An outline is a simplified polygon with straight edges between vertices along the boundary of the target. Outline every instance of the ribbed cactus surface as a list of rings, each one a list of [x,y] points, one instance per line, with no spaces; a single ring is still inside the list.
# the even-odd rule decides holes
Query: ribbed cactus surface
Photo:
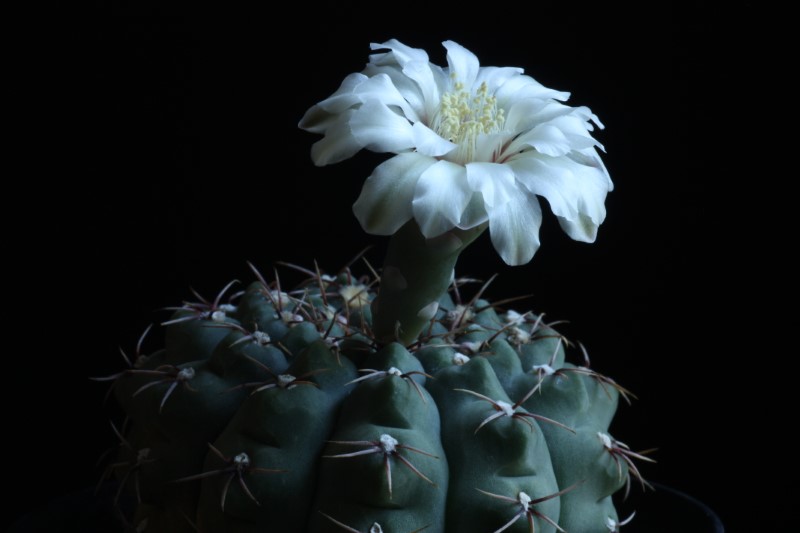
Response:
[[[129,419],[118,430],[121,454],[109,469],[137,504],[132,526],[144,532],[335,532],[394,533],[533,532],[606,533],[617,530],[619,520],[610,496],[639,473],[631,460],[639,456],[607,433],[620,396],[627,393],[612,380],[591,370],[581,346],[572,344],[535,313],[520,313],[485,300],[478,285],[469,299],[461,295],[470,288],[457,279],[438,303],[423,310],[428,324],[413,343],[379,342],[372,332],[371,304],[379,285],[376,279],[354,277],[348,268],[334,277],[303,269],[308,279],[295,290],[283,290],[277,281],[268,282],[254,269],[257,280],[239,293],[230,285],[214,300],[199,297],[178,307],[165,324],[164,348],[147,356],[137,352],[127,368],[112,377],[115,394]]]

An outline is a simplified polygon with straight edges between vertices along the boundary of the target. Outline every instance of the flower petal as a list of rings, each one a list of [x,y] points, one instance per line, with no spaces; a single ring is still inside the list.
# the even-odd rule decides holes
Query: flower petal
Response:
[[[515,178],[513,170],[506,165],[494,163],[478,162],[466,164],[466,175],[470,188],[474,191],[478,191],[482,194],[485,204],[489,207],[499,206],[509,201],[511,196],[517,194],[515,187]]]
[[[524,72],[523,68],[513,67],[499,67],[490,66],[486,67],[480,67],[474,85],[479,87],[481,83],[485,82],[490,95],[494,94],[496,90],[512,78],[518,76]]]
[[[558,91],[545,87],[529,76],[525,75],[518,75],[510,78],[494,92],[499,107],[507,109],[516,101],[523,98],[528,98],[551,99],[562,101],[567,101],[571,93]]]
[[[358,86],[355,90],[355,94],[359,99],[359,103],[364,102],[375,101],[379,102],[388,107],[395,107],[402,111],[404,116],[412,121],[420,120],[417,113],[409,104],[394,84],[393,80],[386,74],[381,73],[369,78]]]
[[[368,78],[364,74],[355,73],[347,76],[338,89],[329,97],[309,109],[303,116],[298,125],[302,129],[315,133],[324,133],[331,124],[338,119],[339,114],[354,106],[359,105],[362,101],[358,96],[354,94],[354,90]]]
[[[366,232],[378,235],[392,235],[413,216],[412,203],[415,187],[420,176],[424,171],[437,161],[433,158],[414,153],[404,153],[393,157],[379,165],[365,182],[359,197],[353,206],[354,214]]]
[[[373,100],[366,102],[355,112],[350,120],[352,135],[361,145],[373,151],[380,152],[399,152],[412,148],[414,144],[412,126],[408,120],[381,103]]]
[[[425,51],[409,47],[394,39],[392,39],[382,44],[371,43],[372,49],[390,48],[391,52],[383,54],[374,54],[370,56],[370,63],[365,70],[365,74],[375,69],[383,69],[390,67],[400,70],[405,78],[412,81],[416,84],[416,88],[422,96],[422,106],[419,105],[419,98],[414,95],[407,95],[409,85],[400,80],[398,75],[390,74],[399,89],[407,98],[410,105],[416,110],[418,114],[426,118],[432,114],[438,104],[440,90],[444,83],[444,77],[441,67],[431,64]]]
[[[309,108],[299,122],[297,127],[313,133],[322,134],[337,120],[338,115],[327,112],[317,104]]]
[[[544,121],[540,119],[540,114],[548,105],[549,101],[537,98],[525,98],[514,102],[507,111],[504,126],[506,130],[517,132],[527,131],[536,125]]]
[[[593,123],[599,127],[599,129],[605,129],[604,124],[600,120],[588,107],[584,106],[579,106],[574,108],[574,114],[580,117],[586,122],[586,126],[589,131],[593,131],[593,127],[591,123]]]
[[[484,199],[481,193],[475,192],[464,210],[458,223],[457,227],[461,229],[470,229],[486,222],[489,218],[486,209]]]
[[[468,229],[488,222],[495,247],[508,264],[520,264],[529,261],[539,246],[538,234],[542,211],[537,195],[547,199],[563,230],[576,240],[593,241],[605,216],[604,198],[614,186],[596,150],[603,147],[590,135],[594,128],[604,126],[588,107],[571,107],[558,102],[567,100],[570,94],[545,87],[518,68],[481,67],[476,55],[452,40],[442,43],[447,51],[447,69],[431,63],[425,50],[411,48],[393,39],[370,47],[385,52],[372,54],[364,72],[348,76],[334,94],[308,110],[298,126],[325,136],[312,147],[312,157],[319,166],[348,158],[361,148],[399,154],[377,167],[365,183],[353,209],[364,229],[371,233],[392,234],[413,217],[426,237],[433,238],[456,227]],[[474,94],[481,85],[495,98],[485,103],[504,113],[505,120],[487,131],[468,129],[453,135],[460,145],[444,138],[433,130],[442,95],[455,89],[454,83],[464,84],[457,89]],[[470,108],[459,110],[459,120],[472,119],[485,92],[463,104]]]
[[[383,43],[371,43],[369,47],[373,50],[390,49],[391,52],[379,54],[374,54],[370,55],[370,63],[378,65],[395,64],[402,66],[411,61],[428,61],[428,55],[424,50],[410,47],[402,43],[395,39],[391,39]]]
[[[579,213],[576,219],[571,220],[561,217],[557,217],[560,226],[565,233],[573,239],[580,242],[593,243],[596,239],[598,228],[599,227],[589,216]]]
[[[603,150],[603,146],[590,135],[588,127],[592,126],[585,120],[573,114],[560,116],[551,120],[548,124],[559,129],[570,144],[573,149],[583,149],[596,146]]]
[[[567,157],[568,157],[577,164],[597,169],[606,179],[606,184],[609,192],[613,191],[614,187],[605,165],[593,147],[585,150],[576,150],[569,153]]]
[[[368,64],[363,72],[371,77],[379,75],[386,75],[391,79],[392,83],[402,97],[414,111],[418,117],[425,114],[425,100],[418,85],[404,73],[401,69],[396,66],[381,66]]]
[[[508,164],[513,170],[518,181],[523,184],[528,191],[547,199],[554,214],[570,219],[577,217],[580,191],[580,186],[575,175],[567,169],[553,165],[553,159],[532,155],[512,159]]]
[[[449,40],[442,43],[447,50],[447,60],[449,67],[449,75],[455,75],[456,80],[462,82],[466,90],[471,90],[478,74],[479,66],[479,60],[474,54],[462,46]]]
[[[343,81],[339,88],[330,96],[317,104],[321,108],[330,113],[340,113],[353,106],[362,102],[354,92],[365,82],[370,78],[360,73],[354,73],[347,76]]]
[[[501,132],[488,134],[482,133],[478,134],[476,139],[474,148],[469,159],[476,162],[494,162],[499,160],[503,152],[503,148],[514,138],[515,134],[506,132]]]
[[[416,185],[413,202],[413,212],[422,233],[427,238],[435,237],[457,226],[464,211],[471,199],[472,193],[468,186],[465,167],[445,160],[440,160],[424,171]]]
[[[591,242],[596,238],[597,227],[603,222],[606,214],[604,203],[607,194],[611,186],[610,181],[602,168],[584,165],[566,157],[556,158],[549,158],[542,156],[526,155],[513,159],[508,163],[514,171],[517,178],[530,192],[546,198],[554,214],[559,218],[563,229],[575,240]]]
[[[511,153],[518,152],[529,146],[534,148],[542,154],[554,157],[562,156],[568,153],[572,148],[570,142],[560,129],[549,124],[540,124],[531,130],[521,135],[512,142],[506,150],[506,153]]]
[[[571,114],[575,112],[575,108],[574,108],[553,100],[548,100],[545,107],[536,115],[536,124],[541,124],[549,122],[559,117]]]
[[[530,261],[540,245],[539,236],[539,230],[542,219],[541,207],[535,195],[520,189],[520,194],[514,196],[506,203],[502,207],[491,209],[489,213],[489,224],[492,243],[505,262],[512,266],[524,264]]]
[[[337,119],[327,126],[324,137],[312,145],[311,154],[311,158],[315,165],[320,166],[336,163],[351,157],[364,146],[356,140],[351,133],[349,120],[355,111],[349,109],[346,113],[337,116]]]
[[[413,61],[406,64],[403,68],[403,74],[415,82],[419,90],[423,97],[424,105],[424,116],[428,117],[432,116],[439,104],[440,98],[440,88],[436,78],[443,78],[441,71],[438,67],[434,68],[429,62]],[[439,74],[437,77],[437,68]]]
[[[415,148],[422,154],[432,156],[441,156],[455,149],[457,145],[441,137],[435,132],[420,122],[413,123],[412,132]]]

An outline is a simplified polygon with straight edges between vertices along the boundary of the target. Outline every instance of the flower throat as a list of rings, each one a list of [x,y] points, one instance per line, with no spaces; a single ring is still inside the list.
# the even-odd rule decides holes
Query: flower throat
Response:
[[[458,145],[453,154],[457,160],[467,161],[472,158],[479,134],[489,134],[501,131],[505,120],[504,109],[498,109],[496,97],[488,95],[488,87],[485,82],[481,83],[474,95],[469,93],[461,82],[454,82],[452,91],[442,94],[440,104],[434,117],[432,128],[442,137]],[[455,78],[457,74],[451,73],[451,79]]]

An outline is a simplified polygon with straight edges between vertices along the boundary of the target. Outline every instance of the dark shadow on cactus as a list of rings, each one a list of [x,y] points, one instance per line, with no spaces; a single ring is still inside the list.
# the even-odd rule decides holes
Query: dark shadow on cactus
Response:
[[[70,533],[77,531],[84,533],[127,533],[131,530],[124,516],[132,515],[134,502],[123,497],[118,507],[114,503],[118,487],[114,481],[103,484],[97,492],[91,487],[57,498],[24,517],[11,527],[8,533],[31,533],[35,532]],[[658,483],[651,483],[656,490],[643,495],[637,490],[621,507],[625,509],[635,509],[636,514],[633,520],[620,530],[624,533],[724,533],[725,529],[717,514],[707,506],[686,493]]]

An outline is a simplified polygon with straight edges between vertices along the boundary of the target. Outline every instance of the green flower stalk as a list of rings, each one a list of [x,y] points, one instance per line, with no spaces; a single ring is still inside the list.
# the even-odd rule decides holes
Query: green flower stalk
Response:
[[[376,340],[383,345],[395,341],[407,346],[416,341],[420,333],[437,315],[440,300],[454,280],[454,270],[459,254],[484,231],[484,225],[466,230],[452,230],[434,239],[425,239],[414,221],[409,221],[392,237],[382,271],[380,292],[372,304],[373,330]]]

